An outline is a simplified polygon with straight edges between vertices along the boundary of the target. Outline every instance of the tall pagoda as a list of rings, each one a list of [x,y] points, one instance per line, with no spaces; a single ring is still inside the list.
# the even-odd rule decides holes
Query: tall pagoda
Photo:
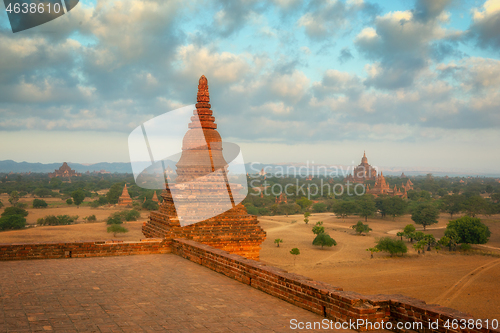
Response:
[[[127,185],[125,184],[121,195],[118,200],[118,205],[121,206],[132,206],[132,200],[127,189]]]
[[[369,164],[366,156],[366,152],[364,152],[364,154],[361,160],[361,162],[353,171],[353,175],[350,175],[346,177],[345,181],[348,181],[356,183],[362,183],[366,180],[375,180],[377,176],[377,172],[376,168],[375,168]]]
[[[229,183],[227,175],[228,164],[222,153],[222,140],[218,131],[209,101],[208,81],[204,75],[199,80],[196,109],[193,113],[188,129],[183,139],[182,154],[176,166],[177,177],[174,184],[167,184],[166,188],[161,195],[163,199],[158,211],[151,212],[149,220],[143,227],[143,234],[147,237],[172,239],[179,238],[189,239],[255,260],[259,260],[260,245],[265,239],[266,233],[258,224],[256,216],[249,215],[245,207],[241,204],[241,200],[234,200],[238,197],[237,186]]]
[[[62,166],[58,169],[57,169],[52,173],[48,173],[49,178],[59,177],[64,178],[78,177],[81,176],[81,173],[77,173],[75,170],[71,169],[67,163],[68,162],[64,162]]]

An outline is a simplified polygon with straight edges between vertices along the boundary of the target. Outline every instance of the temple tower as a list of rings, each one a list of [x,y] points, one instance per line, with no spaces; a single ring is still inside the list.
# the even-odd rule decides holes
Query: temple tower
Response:
[[[157,237],[170,239],[181,238],[190,239],[252,259],[259,260],[260,244],[264,241],[266,234],[259,225],[256,217],[247,213],[246,208],[238,201],[233,198],[239,194],[231,191],[239,187],[229,183],[227,176],[227,162],[224,158],[222,151],[222,142],[209,101],[208,81],[204,75],[199,80],[196,109],[193,113],[188,129],[183,139],[182,154],[176,166],[177,177],[174,184],[169,183],[161,195],[163,199],[158,211],[152,211],[149,220],[143,227],[143,234],[147,237]],[[187,220],[199,221],[201,216],[214,216],[197,223],[186,225]],[[224,197],[228,206],[223,206]],[[217,215],[211,212],[224,211]],[[175,205],[172,194],[175,193]],[[229,208],[225,212],[221,207]],[[178,216],[184,217],[181,221]],[[230,203],[227,199],[229,194]]]
[[[121,195],[118,200],[118,205],[121,206],[132,206],[132,200],[129,194],[127,189],[127,185],[125,184]]]

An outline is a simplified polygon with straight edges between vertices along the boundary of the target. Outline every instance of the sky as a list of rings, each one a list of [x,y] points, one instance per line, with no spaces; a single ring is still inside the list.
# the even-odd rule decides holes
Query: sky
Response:
[[[468,170],[472,172],[500,172],[500,0],[475,1],[429,0],[370,1],[366,0],[272,0],[168,0],[82,1],[66,15],[38,27],[12,34],[6,12],[0,11],[0,160],[8,160],[49,163],[63,161],[85,163],[129,161],[127,139],[132,130],[146,121],[169,111],[195,103],[198,79],[202,74],[208,78],[212,108],[222,139],[241,145],[245,161],[266,163],[313,162],[333,165],[359,163],[365,149],[369,162],[378,166],[413,168]]]

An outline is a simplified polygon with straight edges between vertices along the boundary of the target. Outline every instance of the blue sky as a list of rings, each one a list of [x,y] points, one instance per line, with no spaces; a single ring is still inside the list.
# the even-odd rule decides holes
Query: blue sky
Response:
[[[134,0],[110,1],[83,1],[69,13],[42,26],[14,34],[10,31],[6,12],[0,13],[0,159],[35,162],[57,162],[66,161],[86,163],[128,161],[127,135],[141,123],[166,112],[195,102],[198,78],[203,74],[208,77],[213,108],[222,138],[241,145],[246,160],[266,163],[307,162],[348,165],[359,160],[365,149],[372,164],[390,167],[467,170],[478,172],[499,172],[500,112],[500,0],[476,1],[428,0],[375,1],[351,0],[282,0],[264,1],[242,0],[142,1]]]

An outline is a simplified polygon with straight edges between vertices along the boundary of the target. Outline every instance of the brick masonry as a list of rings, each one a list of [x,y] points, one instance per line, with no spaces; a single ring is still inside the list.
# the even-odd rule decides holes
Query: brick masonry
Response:
[[[191,240],[177,239],[170,241],[163,239],[147,239],[139,242],[107,241],[95,241],[67,243],[4,244],[0,244],[0,260],[44,259],[93,257],[172,253],[206,267],[297,306],[333,320],[342,322],[364,319],[370,322],[392,322],[395,328],[397,322],[422,322],[426,328],[429,320],[433,321],[438,320],[439,326],[438,330],[424,328],[421,332],[437,332],[450,333],[459,332],[482,333],[500,333],[498,330],[488,329],[446,330],[443,325],[447,320],[473,319],[469,315],[452,309],[426,303],[420,300],[400,295],[364,295],[343,290],[343,289],[274,267],[200,243]],[[405,332],[405,330],[393,329],[394,331]]]
[[[56,242],[46,243],[36,243],[0,244],[0,260],[48,259],[71,258],[94,257],[145,254],[157,254],[170,253],[171,249],[171,242],[163,239],[156,239],[150,238],[138,242],[110,241],[88,241],[65,243]]]

